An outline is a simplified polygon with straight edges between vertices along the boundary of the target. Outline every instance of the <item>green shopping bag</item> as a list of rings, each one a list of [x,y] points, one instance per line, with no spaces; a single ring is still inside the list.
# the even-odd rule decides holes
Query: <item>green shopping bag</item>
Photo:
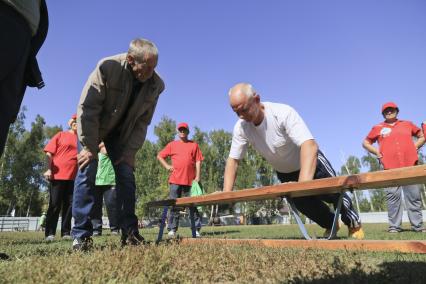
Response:
[[[199,184],[198,182],[194,181],[193,180],[190,192],[190,196],[197,196],[202,195],[204,194],[203,190]],[[202,210],[202,206],[197,206],[198,211],[200,211]]]

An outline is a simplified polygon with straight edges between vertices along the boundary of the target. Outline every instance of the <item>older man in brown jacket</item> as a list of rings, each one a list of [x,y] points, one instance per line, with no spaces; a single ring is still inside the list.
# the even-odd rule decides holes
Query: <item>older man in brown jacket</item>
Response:
[[[103,141],[114,167],[116,176],[117,198],[119,213],[119,221],[122,232],[122,244],[136,245],[143,242],[143,237],[139,234],[135,212],[135,178],[133,173],[136,153],[145,140],[147,128],[151,121],[159,96],[164,89],[164,83],[158,74],[154,71],[158,60],[158,50],[152,42],[144,39],[136,39],[131,42],[127,53],[102,59],[90,76],[82,92],[77,113],[79,148],[78,160],[79,168],[75,182],[73,205],[74,226],[72,230],[73,240],[73,249],[84,250],[90,247],[92,242],[91,238],[93,231],[90,216],[94,203],[94,190],[97,165],[97,155],[99,142]]]

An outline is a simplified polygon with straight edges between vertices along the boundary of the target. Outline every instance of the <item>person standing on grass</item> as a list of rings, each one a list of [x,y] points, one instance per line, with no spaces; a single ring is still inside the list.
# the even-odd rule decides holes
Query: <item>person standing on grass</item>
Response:
[[[163,167],[170,172],[169,180],[170,188],[170,198],[174,199],[190,195],[192,182],[200,182],[201,170],[201,163],[203,159],[202,153],[197,143],[194,142],[188,139],[189,131],[188,123],[183,122],[178,124],[177,130],[178,132],[179,140],[173,141],[169,143],[158,153],[157,158]],[[179,210],[173,206],[170,212],[168,222],[169,237],[175,237],[179,224]],[[200,237],[201,223],[201,216],[197,208],[195,206],[195,217],[196,237]],[[171,157],[171,165],[165,160],[167,157]]]
[[[85,250],[91,248],[92,242],[93,227],[90,219],[95,201],[95,182],[98,163],[97,158],[99,143],[103,140],[114,169],[116,178],[117,196],[117,205],[122,245],[138,245],[143,243],[144,239],[139,233],[137,216],[135,215],[136,189],[134,170],[136,153],[143,145],[146,135],[148,126],[151,122],[159,96],[165,88],[163,81],[155,71],[158,60],[158,50],[155,44],[145,39],[140,38],[131,41],[128,52],[102,59],[90,76],[84,87],[79,102],[77,114],[79,146],[78,162],[79,168],[77,173],[73,203],[73,215],[75,222],[72,230],[73,240],[73,250]]]
[[[224,192],[232,191],[236,178],[239,161],[244,158],[248,145],[251,144],[276,170],[278,179],[282,182],[300,182],[335,176],[335,172],[330,163],[319,149],[312,135],[303,120],[293,108],[287,105],[260,101],[260,96],[249,83],[239,83],[232,87],[229,92],[230,106],[240,119],[235,124],[230,152],[225,168],[224,179]],[[324,236],[328,237],[331,232],[334,216],[325,202],[331,203],[336,207],[340,194],[324,194],[326,195],[292,198],[298,210],[322,227],[326,229]],[[357,239],[364,239],[364,234],[358,213],[354,209],[350,198],[345,192],[341,214],[342,221],[348,226],[349,237]]]
[[[420,128],[419,128],[410,121],[398,120],[399,108],[394,102],[388,102],[383,105],[381,111],[385,120],[373,127],[363,142],[363,147],[372,154],[376,155],[385,170],[417,165],[418,163],[418,156],[417,151],[425,142],[424,136]],[[398,233],[402,231],[401,227],[403,211],[401,194],[404,193],[406,208],[413,232],[426,232],[423,226],[421,193],[420,189],[420,185],[393,186],[385,189],[388,208],[389,227],[388,233]],[[378,142],[379,148],[373,147],[374,142]],[[418,140],[413,142],[413,137]]]
[[[70,239],[71,225],[72,209],[71,205],[73,196],[74,182],[77,170],[77,128],[76,115],[73,115],[68,123],[70,130],[59,132],[48,142],[44,149],[47,159],[47,171],[42,175],[50,182],[49,195],[49,205],[46,217],[45,236],[47,241],[54,241],[59,215],[62,209],[61,232],[62,239]]]
[[[46,38],[48,30],[48,12],[45,0],[0,0],[0,40],[1,44],[0,59],[0,157],[2,156],[9,130],[11,124],[16,120],[27,86],[41,88],[45,86],[40,72],[36,56]]]
[[[119,233],[117,210],[117,196],[115,184],[115,174],[113,166],[108,156],[104,143],[102,141],[99,145],[98,161],[99,159],[96,177],[96,188],[94,193],[95,201],[91,220],[93,228],[93,236],[102,236],[102,216],[103,200],[105,200],[111,234],[116,235]]]

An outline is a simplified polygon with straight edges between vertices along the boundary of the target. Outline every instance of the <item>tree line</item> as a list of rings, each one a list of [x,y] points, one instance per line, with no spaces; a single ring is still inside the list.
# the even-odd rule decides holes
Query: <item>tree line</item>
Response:
[[[41,212],[47,209],[48,201],[48,189],[49,183],[44,180],[42,174],[45,170],[45,156],[43,149],[47,142],[58,132],[63,130],[61,125],[47,126],[43,117],[38,115],[31,124],[31,130],[26,130],[24,126],[26,110],[24,106],[16,121],[11,127],[3,156],[0,160],[0,215],[29,216],[40,216]],[[136,195],[137,199],[136,210],[139,218],[155,217],[159,216],[159,210],[147,208],[146,203],[150,201],[167,198],[168,194],[168,172],[162,168],[156,157],[157,153],[168,143],[176,138],[176,122],[168,117],[163,117],[159,123],[153,127],[157,142],[147,140],[137,154],[135,173],[137,190]],[[232,133],[221,129],[206,132],[195,126],[194,132],[190,134],[191,139],[198,143],[204,156],[201,178],[202,187],[206,193],[223,190],[223,175],[232,139]],[[237,190],[270,185],[278,183],[274,169],[250,146],[245,157],[240,163],[238,176],[235,185]],[[381,189],[370,189],[372,190],[354,192],[353,198],[355,204],[361,212],[386,211],[385,192]],[[259,213],[268,219],[278,214],[285,206],[282,200],[271,200],[239,203],[239,210],[247,217],[252,217]],[[369,172],[380,170],[378,159],[367,153],[360,158],[350,155],[337,173],[341,175],[354,174],[360,173],[363,167],[367,168]],[[421,152],[419,155],[421,164],[425,160],[425,156]],[[423,186],[422,195],[425,191]],[[207,212],[211,209],[205,208]]]

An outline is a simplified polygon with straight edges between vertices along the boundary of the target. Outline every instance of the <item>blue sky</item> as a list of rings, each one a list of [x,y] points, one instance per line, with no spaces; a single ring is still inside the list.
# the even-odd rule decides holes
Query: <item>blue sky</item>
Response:
[[[27,127],[38,113],[45,118],[48,125],[65,125],[70,115],[75,112],[82,88],[90,73],[101,58],[127,51],[129,42],[136,37],[143,37],[156,42],[160,53],[158,69],[166,84],[166,90],[161,96],[148,135],[149,140],[154,140],[153,127],[165,115],[177,121],[185,121],[206,131],[221,129],[231,131],[237,118],[228,105],[227,92],[233,84],[243,81],[252,83],[264,101],[281,102],[293,106],[302,116],[323,150],[338,170],[341,165],[341,154],[362,156],[364,152],[360,144],[373,125],[381,121],[380,107],[384,102],[395,101],[400,107],[400,118],[413,121],[417,124],[426,119],[425,105],[426,83],[426,0],[359,0],[355,1],[327,0],[308,1],[304,0],[260,1],[247,0],[135,1],[88,0],[61,1],[47,0],[50,16],[50,31],[38,57],[46,83],[45,89],[27,91],[23,104],[27,106]]]

